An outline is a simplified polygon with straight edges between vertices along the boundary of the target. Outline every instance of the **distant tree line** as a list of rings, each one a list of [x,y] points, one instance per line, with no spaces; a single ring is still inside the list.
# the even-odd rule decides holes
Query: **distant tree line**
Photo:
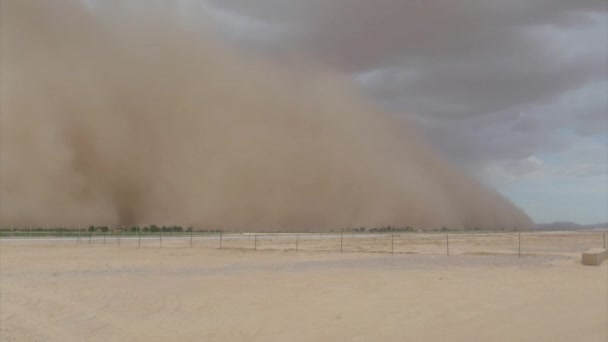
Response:
[[[183,232],[189,232],[193,231],[193,227],[184,227],[176,225],[172,226],[164,226],[150,225],[148,226],[140,226],[122,227],[118,227],[114,229],[116,230],[126,232]],[[88,229],[89,232],[98,232],[96,231],[106,232],[110,230],[108,226],[90,226]],[[218,233],[222,230],[213,230],[206,229],[202,230],[195,230],[201,232],[207,232]]]
[[[415,231],[415,229],[411,227],[407,226],[408,227],[399,227],[385,226],[387,227],[383,227],[367,229],[366,227],[363,227],[347,229],[342,230],[342,231],[351,232],[366,232],[364,231],[373,232],[411,232]]]
[[[107,232],[111,231],[132,232],[145,232],[156,233],[163,232],[176,233],[197,231],[195,232],[216,233],[224,232],[218,229],[195,229],[192,227],[183,227],[178,225],[168,226],[149,225],[145,226],[117,227],[101,226],[90,225],[86,231],[91,232]],[[410,226],[402,227],[385,226],[385,227],[368,228],[364,227],[341,229],[330,229],[331,232],[350,232],[359,233],[368,232],[372,233],[401,232],[414,232],[418,230]],[[45,227],[14,227],[15,231],[50,232],[76,231],[79,228],[65,227]],[[445,232],[452,231],[479,231],[484,229],[477,227],[472,227],[461,229],[450,229],[445,227],[429,230],[425,229],[425,231],[441,231]],[[1,227],[0,231],[11,231],[11,227]],[[508,229],[502,227],[493,230],[498,230],[503,231]],[[238,230],[233,231],[238,232]]]

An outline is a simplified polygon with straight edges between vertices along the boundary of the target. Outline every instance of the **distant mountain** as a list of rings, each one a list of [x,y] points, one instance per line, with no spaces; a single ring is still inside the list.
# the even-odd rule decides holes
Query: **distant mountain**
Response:
[[[585,225],[581,225],[573,222],[555,222],[551,223],[536,224],[536,228],[539,230],[576,230],[597,229],[608,228],[608,223],[602,223]]]

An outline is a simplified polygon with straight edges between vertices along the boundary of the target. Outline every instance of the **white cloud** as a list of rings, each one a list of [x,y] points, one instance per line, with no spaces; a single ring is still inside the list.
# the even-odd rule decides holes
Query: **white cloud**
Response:
[[[483,175],[488,182],[496,184],[501,184],[513,182],[525,178],[529,179],[532,178],[540,178],[545,175],[544,162],[535,156],[531,156],[523,159],[515,160],[497,161],[489,164],[485,169]]]

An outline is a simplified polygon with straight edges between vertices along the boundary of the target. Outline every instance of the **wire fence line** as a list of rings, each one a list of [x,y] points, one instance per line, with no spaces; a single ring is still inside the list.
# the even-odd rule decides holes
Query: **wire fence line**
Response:
[[[344,253],[428,254],[441,255],[475,255],[494,254],[517,255],[579,253],[589,248],[598,247],[606,248],[607,240],[607,230],[579,231],[470,232],[385,232],[381,233],[345,232],[299,233],[239,233],[188,231],[162,231],[157,232],[131,231],[93,231],[66,229],[40,230],[22,229],[0,229],[0,241],[5,243],[34,242],[44,242],[54,244],[81,246],[116,246],[122,248],[201,248],[255,250],[339,252]]]

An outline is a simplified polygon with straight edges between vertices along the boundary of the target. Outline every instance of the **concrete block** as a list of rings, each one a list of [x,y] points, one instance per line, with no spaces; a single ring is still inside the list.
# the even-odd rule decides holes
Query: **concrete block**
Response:
[[[603,248],[592,248],[582,253],[582,264],[585,265],[598,266],[606,259],[608,259],[608,250]]]

